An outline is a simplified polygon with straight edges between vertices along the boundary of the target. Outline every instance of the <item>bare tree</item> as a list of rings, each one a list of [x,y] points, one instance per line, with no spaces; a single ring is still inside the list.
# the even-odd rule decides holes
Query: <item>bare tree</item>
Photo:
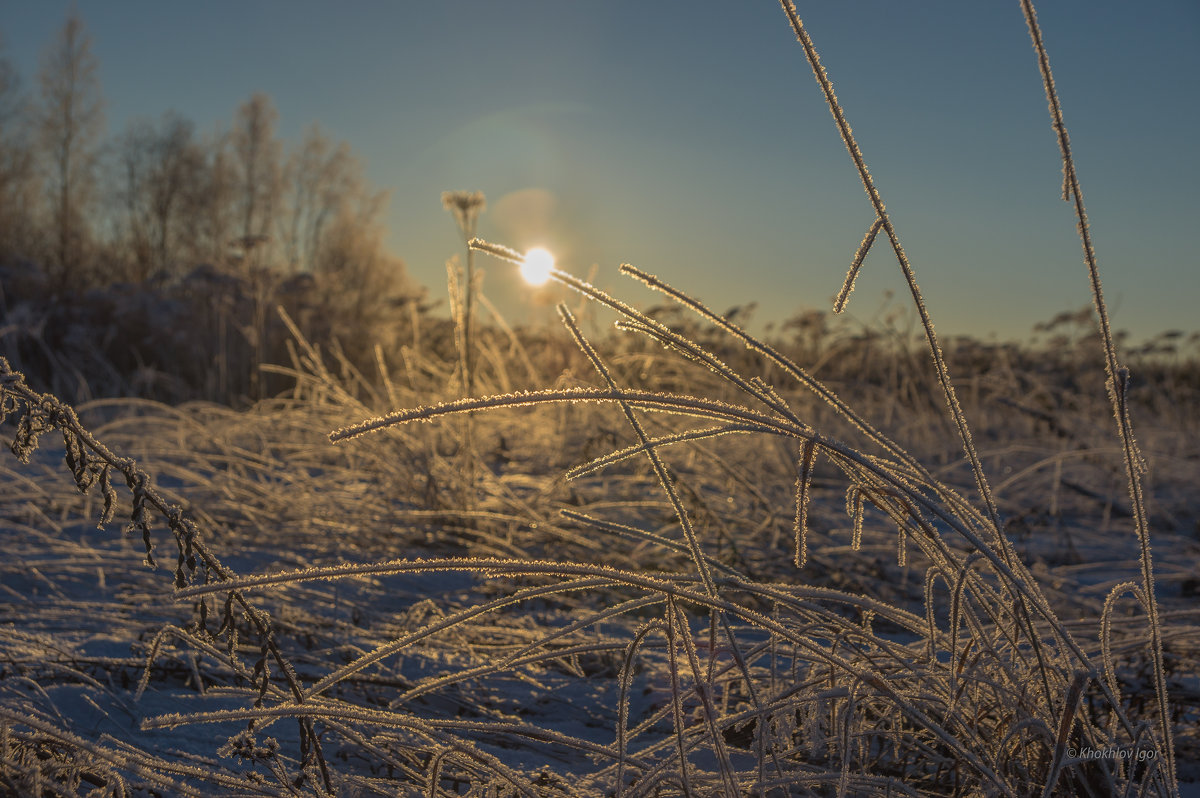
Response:
[[[79,16],[73,10],[50,46],[43,54],[39,75],[40,99],[37,117],[38,132],[46,161],[53,236],[50,277],[60,284],[83,276],[89,235],[87,210],[95,191],[98,148],[104,124],[102,95],[90,39]]]
[[[19,75],[7,58],[0,57],[0,260],[29,254],[31,224],[29,209],[33,204],[34,191],[31,146],[28,127],[28,105],[21,92]]]
[[[307,245],[311,269],[318,279],[338,288],[341,301],[353,309],[350,316],[375,317],[405,289],[404,265],[400,261],[387,253],[383,242],[384,228],[381,218],[388,201],[388,192],[374,191],[362,173],[361,165],[344,143],[331,152],[326,142],[323,149],[329,156],[319,161],[318,178],[312,184],[317,190],[313,209],[319,225],[310,227],[311,238]]]
[[[365,192],[358,195],[357,200],[342,203],[324,231],[313,264],[317,291],[320,293],[327,336],[337,339],[348,356],[361,367],[370,367],[373,362],[374,346],[381,345],[386,352],[399,348],[401,333],[408,328],[407,317],[403,311],[421,298],[420,291],[408,281],[403,261],[388,252],[384,244],[384,228],[379,218],[385,206],[386,195]]]
[[[284,196],[285,213],[281,215],[281,235],[285,259],[292,271],[313,271],[326,235],[346,204],[358,201],[364,185],[360,165],[344,141],[334,146],[315,123],[306,132],[300,147],[290,155],[287,163]]]
[[[192,259],[222,267],[226,262],[231,241],[241,228],[236,217],[235,196],[237,192],[238,179],[230,144],[230,135],[217,134],[205,139],[200,146],[205,155],[205,163],[197,182],[191,189],[189,205],[193,208],[191,237]]]
[[[241,223],[240,243],[247,261],[261,259],[274,224],[281,187],[281,146],[274,132],[278,115],[269,97],[262,93],[256,93],[238,108],[231,138],[234,166],[237,182],[237,206]]]
[[[125,209],[126,231],[131,258],[131,278],[142,281],[153,274],[177,271],[181,260],[192,254],[195,236],[191,218],[198,210],[197,186],[201,183],[205,165],[204,152],[195,139],[193,123],[177,114],[168,112],[157,126],[144,121],[132,123],[121,140],[119,155],[122,178],[121,195]]]
[[[8,131],[13,124],[18,121],[22,113],[23,99],[20,94],[20,77],[16,70],[7,57],[0,56],[0,131]],[[4,43],[0,39],[0,50]]]

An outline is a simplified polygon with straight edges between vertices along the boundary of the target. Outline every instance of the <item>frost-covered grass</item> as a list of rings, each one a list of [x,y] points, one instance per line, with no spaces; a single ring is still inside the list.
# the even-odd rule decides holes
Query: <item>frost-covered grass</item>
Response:
[[[203,404],[175,408],[127,400],[84,406],[82,412],[114,455],[109,481],[127,497],[116,454],[137,457],[166,506],[179,505],[223,570],[183,566],[184,588],[172,589],[175,561],[167,519],[149,510],[158,571],[147,570],[141,533],[117,534],[122,521],[94,528],[104,506],[98,478],[88,497],[74,489],[53,438],[5,473],[3,589],[5,776],[18,793],[42,780],[64,792],[125,783],[131,792],[275,794],[306,772],[300,792],[321,791],[324,775],[300,743],[311,719],[331,783],[341,794],[424,793],[434,775],[445,795],[507,779],[527,794],[681,793],[681,744],[692,792],[723,791],[722,758],[741,793],[774,783],[773,794],[903,792],[990,791],[980,764],[1021,795],[1052,760],[1045,732],[1077,673],[1086,673],[1067,743],[1124,744],[1122,715],[1150,746],[1153,698],[1144,613],[1131,599],[1116,603],[1105,635],[1098,625],[1110,589],[1137,578],[1137,551],[1096,377],[1070,351],[956,345],[947,356],[961,370],[978,361],[964,409],[979,421],[977,437],[1014,549],[1056,620],[1039,619],[1044,670],[1014,622],[999,569],[967,541],[970,480],[926,391],[925,365],[899,339],[830,332],[821,339],[776,343],[801,355],[811,346],[842,352],[827,381],[931,464],[929,483],[903,495],[890,480],[903,466],[854,450],[855,430],[845,419],[822,418],[828,439],[808,471],[806,564],[794,566],[797,460],[805,445],[760,419],[766,430],[712,435],[713,422],[660,413],[635,415],[650,439],[680,438],[660,449],[707,565],[714,595],[707,594],[675,512],[643,450],[605,457],[641,444],[617,402],[563,403],[477,415],[477,499],[469,513],[459,511],[458,429],[450,423],[395,426],[335,447],[324,434],[339,423],[415,402],[407,379],[390,372],[374,396],[306,355],[293,395],[240,412]],[[1197,394],[1182,363],[1159,372],[1159,384],[1174,384],[1169,404],[1148,384],[1130,391],[1152,469],[1159,594],[1174,726],[1184,760],[1194,761],[1200,649],[1193,592],[1196,560]],[[738,392],[717,374],[624,334],[598,342],[612,376],[653,397],[685,386],[719,413],[734,407]],[[225,606],[232,587],[248,606],[270,614],[272,640],[303,691],[297,702],[269,650],[266,682],[256,670],[263,639],[244,609]],[[804,417],[819,416],[809,394],[759,366],[758,376]],[[1085,761],[1064,770],[1059,792],[1079,792],[1085,780],[1123,778]],[[884,488],[922,504],[922,518],[888,519]],[[563,389],[605,394],[576,358]],[[721,343],[715,326],[672,318],[682,337]],[[1110,650],[1121,710],[1104,694],[1103,643]],[[745,372],[758,362],[736,341],[718,351]],[[10,419],[26,418],[29,397],[10,376],[9,395],[25,397]],[[1044,710],[1035,681],[1043,676],[1057,690]],[[1061,650],[1069,632],[1090,664]],[[437,364],[412,361],[413,375],[438,373]]]
[[[1200,613],[1196,607],[1200,391],[1194,359],[1147,361],[1130,370],[1117,358],[1085,224],[1081,224],[1096,323],[1080,323],[1096,336],[1029,347],[938,342],[906,256],[807,33],[784,4],[876,212],[837,302],[844,307],[868,247],[890,245],[911,288],[923,350],[906,337],[847,332],[814,316],[795,324],[795,339],[763,340],[633,265],[621,271],[666,297],[668,309],[645,313],[561,271],[553,276],[617,320],[617,332],[590,339],[564,306],[562,342],[474,331],[475,358],[440,358],[414,341],[397,355],[377,350],[374,375],[316,350],[293,325],[292,365],[272,370],[295,384],[289,394],[241,412],[198,403],[173,407],[129,400],[70,407],[0,367],[4,431],[19,462],[0,472],[0,785],[11,794],[666,795],[1174,795],[1200,762]],[[1067,195],[1085,216],[1061,118]],[[514,262],[520,254],[476,239],[474,249]],[[466,360],[477,395],[460,399]]]

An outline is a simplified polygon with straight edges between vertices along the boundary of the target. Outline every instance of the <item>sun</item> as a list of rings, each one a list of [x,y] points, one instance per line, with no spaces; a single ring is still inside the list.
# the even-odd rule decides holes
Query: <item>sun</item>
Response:
[[[520,272],[523,279],[532,286],[541,286],[547,282],[555,265],[554,256],[544,248],[533,248],[526,253],[524,260],[520,266]]]

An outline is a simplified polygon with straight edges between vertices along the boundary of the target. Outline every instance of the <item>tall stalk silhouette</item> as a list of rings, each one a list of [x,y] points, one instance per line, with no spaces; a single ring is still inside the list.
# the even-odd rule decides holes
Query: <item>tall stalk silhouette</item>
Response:
[[[460,346],[460,357],[463,374],[464,396],[471,396],[474,391],[474,374],[472,354],[473,342],[473,314],[474,296],[477,289],[474,268],[474,252],[468,244],[466,251],[466,279],[459,299],[462,310],[462,340]],[[483,192],[447,191],[442,194],[443,207],[452,213],[467,245],[475,236],[479,215],[486,210],[486,200]]]
[[[458,295],[451,298],[457,309],[456,339],[458,343],[462,381],[462,394],[464,398],[473,396],[475,379],[473,356],[473,310],[477,284],[474,268],[474,252],[469,243],[475,236],[479,215],[486,210],[486,198],[482,192],[447,191],[442,194],[443,207],[452,213],[466,244],[466,266],[465,285],[459,286]],[[465,421],[461,461],[465,480],[462,501],[464,510],[469,510],[474,504],[475,478],[473,416],[469,415]],[[454,293],[455,279],[451,268],[451,292]]]
[[[1106,387],[1121,444],[1140,556],[1139,561],[1142,581],[1140,597],[1148,616],[1151,654],[1160,733],[1165,754],[1167,771],[1173,790],[1177,790],[1174,748],[1165,678],[1161,624],[1154,587],[1154,576],[1144,492],[1140,477],[1148,470],[1135,439],[1126,395],[1130,377],[1129,369],[1118,363],[1115,341],[1102,289],[1097,258],[1061,106],[1034,6],[1030,0],[1021,0],[1021,6],[1037,58],[1047,98],[1052,127],[1057,137],[1063,164],[1062,200],[1073,203],[1105,361]]]

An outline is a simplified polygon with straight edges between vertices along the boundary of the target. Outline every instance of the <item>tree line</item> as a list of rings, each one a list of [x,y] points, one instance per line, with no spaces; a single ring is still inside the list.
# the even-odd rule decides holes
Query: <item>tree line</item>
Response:
[[[403,263],[384,247],[386,194],[373,188],[348,143],[333,141],[314,123],[294,146],[279,138],[277,112],[269,96],[257,92],[236,108],[227,130],[202,135],[191,120],[174,111],[130,122],[118,135],[106,136],[100,69],[83,21],[72,11],[43,52],[35,79],[29,88],[0,49],[0,349],[47,386],[60,387],[63,373],[76,373],[74,393],[87,381],[107,381],[111,393],[141,392],[130,373],[151,374],[155,395],[173,398],[204,397],[226,401],[263,396],[258,364],[283,357],[287,340],[274,309],[283,304],[314,342],[337,344],[354,362],[367,358],[375,342],[397,341],[423,293],[407,280]]]
[[[120,134],[105,140],[103,91],[89,36],[79,15],[72,13],[43,51],[33,90],[25,91],[15,67],[0,53],[0,262],[26,261],[42,267],[54,289],[178,278],[199,263],[243,270],[267,267],[289,273],[369,272],[384,269],[401,274],[403,266],[383,249],[381,216],[387,198],[365,179],[362,166],[345,142],[334,143],[314,123],[296,146],[286,147],[277,134],[277,112],[269,96],[256,92],[237,108],[228,131],[202,136],[192,121],[171,110],[156,120],[134,119]]]

